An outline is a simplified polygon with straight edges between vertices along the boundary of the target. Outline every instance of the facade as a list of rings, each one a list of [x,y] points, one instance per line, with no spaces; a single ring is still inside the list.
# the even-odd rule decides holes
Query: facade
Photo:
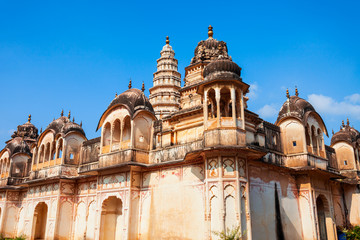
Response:
[[[30,239],[217,239],[214,232],[240,227],[244,239],[337,239],[336,228],[360,224],[359,150],[360,146],[360,133],[348,124],[342,123],[340,131],[333,134],[330,147],[324,144],[323,136],[328,134],[325,123],[310,103],[299,97],[297,90],[293,97],[288,92],[275,124],[267,122],[247,108],[249,86],[241,79],[241,68],[229,57],[227,43],[213,39],[213,31],[210,25],[207,39],[198,43],[189,66],[185,68],[184,86],[182,88],[174,52],[168,38],[158,60],[149,99],[145,95],[143,90],[132,88],[130,82],[128,90],[116,96],[101,116],[97,128],[101,136],[94,139],[87,139],[81,125],[71,121],[70,113],[51,122],[45,130],[39,133],[29,117],[28,122],[19,126],[0,153],[0,229],[3,236],[8,237],[24,235]]]

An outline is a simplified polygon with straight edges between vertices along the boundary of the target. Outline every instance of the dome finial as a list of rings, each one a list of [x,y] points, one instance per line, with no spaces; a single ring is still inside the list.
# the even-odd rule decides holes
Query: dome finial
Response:
[[[297,86],[295,86],[295,95],[298,96],[299,96],[299,94]]]
[[[61,114],[61,118],[64,114],[64,110],[62,108]]]
[[[166,39],[166,44],[169,44],[170,43],[169,38],[169,36],[167,36]]]
[[[286,97],[289,98],[290,98],[289,91],[287,88],[286,93]]]
[[[342,127],[345,127],[344,120],[342,120]]]
[[[130,77],[128,88],[131,89],[132,87],[132,81]]]
[[[69,121],[71,117],[71,111],[69,110],[68,117]]]
[[[72,122],[75,123],[75,119],[74,116]]]
[[[209,38],[213,38],[213,27],[210,25],[209,24],[208,31],[208,36]]]
[[[31,114],[29,114],[28,118],[28,122],[31,122]]]
[[[349,126],[350,125],[349,118],[347,118],[347,125]]]
[[[118,95],[116,91],[115,97],[115,99]]]
[[[332,135],[334,135],[334,130],[332,128]]]
[[[80,127],[82,127],[82,120],[80,123]]]
[[[145,87],[144,82],[143,80],[141,91],[142,90],[143,93],[145,91]]]
[[[41,126],[40,133],[42,133],[42,128]]]

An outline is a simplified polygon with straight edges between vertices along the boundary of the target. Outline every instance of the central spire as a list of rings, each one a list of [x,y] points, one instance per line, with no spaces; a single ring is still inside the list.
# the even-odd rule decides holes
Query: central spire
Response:
[[[169,36],[167,36],[166,39],[166,44],[169,44],[170,43],[169,38]]]

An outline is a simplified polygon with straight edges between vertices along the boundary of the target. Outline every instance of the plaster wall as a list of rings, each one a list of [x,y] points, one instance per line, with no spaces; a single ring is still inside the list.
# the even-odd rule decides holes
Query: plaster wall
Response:
[[[349,170],[356,169],[355,162],[355,155],[354,150],[352,146],[345,142],[338,142],[333,145],[333,149],[334,148],[336,152],[337,160],[338,165],[341,170]],[[347,165],[345,165],[345,160],[347,163]]]
[[[284,153],[287,154],[292,154],[306,152],[305,149],[306,144],[305,139],[305,129],[302,123],[301,124],[298,120],[292,119],[288,119],[280,123],[282,141]]]

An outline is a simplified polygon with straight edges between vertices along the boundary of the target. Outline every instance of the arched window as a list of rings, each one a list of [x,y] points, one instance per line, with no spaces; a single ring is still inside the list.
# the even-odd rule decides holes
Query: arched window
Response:
[[[317,130],[318,142],[319,146],[319,150],[322,151],[322,133],[320,129]]]
[[[110,133],[111,126],[109,122],[107,124],[106,122],[103,132],[103,146],[107,146],[111,144],[110,143],[111,131]]]
[[[210,89],[208,92],[208,103],[209,101],[208,105],[209,111],[208,109],[209,118],[216,118],[217,116],[217,108],[216,104],[215,91],[214,89]]]
[[[128,116],[126,116],[124,120],[124,124],[123,128],[122,139],[123,142],[130,140],[131,132],[131,128],[130,117]]]
[[[311,144],[309,132],[310,131],[308,123],[305,129],[306,141],[306,145],[309,146],[311,145],[310,142]]]
[[[56,147],[55,141],[53,141],[51,147],[51,158],[49,159],[54,160],[55,159]]]
[[[312,136],[313,152],[315,154],[317,154],[318,150],[317,152],[317,140],[316,131],[314,126],[312,126],[311,130]]]
[[[112,138],[112,142],[113,146],[117,147],[120,141],[121,126],[119,118],[118,120],[117,118],[113,124],[113,127],[112,132],[113,130]]]
[[[230,117],[230,113],[232,110],[233,109],[229,109],[231,98],[230,94],[230,90],[226,87],[224,88],[222,88],[220,92],[220,116],[223,117]]]
[[[58,158],[62,158],[63,144],[63,139],[59,139],[58,142],[57,157]]]
[[[44,149],[44,145],[41,145],[40,150],[39,159],[39,163],[43,163],[44,161],[44,156],[45,152]]]
[[[49,161],[50,159],[50,143],[48,143],[47,142],[46,146],[45,150],[46,148],[45,153],[45,161]]]
[[[72,153],[71,152],[69,156],[70,160],[74,160],[74,154]]]

